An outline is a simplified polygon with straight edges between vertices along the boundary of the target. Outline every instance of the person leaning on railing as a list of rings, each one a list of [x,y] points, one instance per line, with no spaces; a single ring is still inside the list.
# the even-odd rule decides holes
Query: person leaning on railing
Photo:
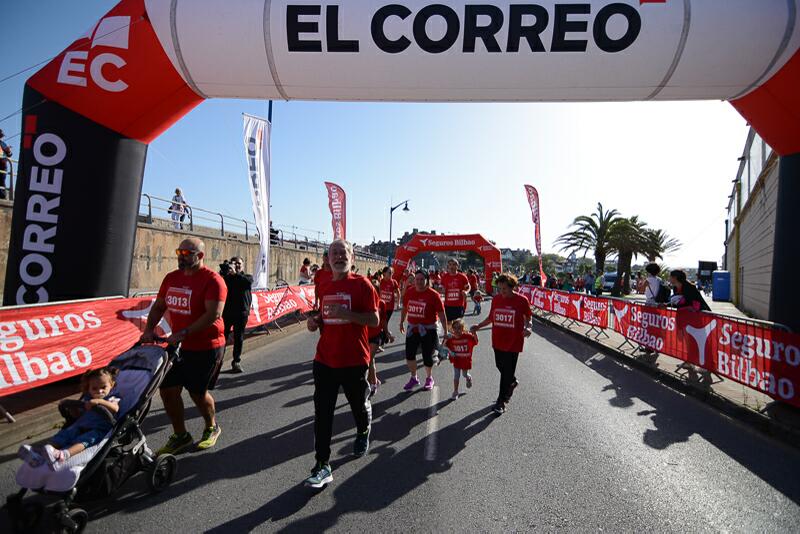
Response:
[[[4,137],[4,133],[2,129],[0,129],[0,199],[7,199],[6,180],[6,176],[8,172],[9,165],[7,160],[12,157],[12,149],[1,139]]]

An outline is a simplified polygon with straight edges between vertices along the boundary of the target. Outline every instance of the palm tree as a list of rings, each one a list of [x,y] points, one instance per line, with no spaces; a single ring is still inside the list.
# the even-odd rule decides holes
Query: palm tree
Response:
[[[617,296],[621,293],[628,294],[630,290],[630,273],[633,257],[648,253],[651,245],[649,230],[644,222],[639,220],[638,215],[622,219],[614,224],[609,234],[609,247],[618,254],[617,278],[618,282],[612,293]]]
[[[647,229],[646,233],[648,244],[647,250],[643,252],[648,261],[652,263],[659,259],[663,259],[664,255],[677,251],[682,247],[682,243],[678,240],[670,237],[667,233],[660,229]]]
[[[583,215],[575,218],[571,226],[572,230],[562,235],[556,240],[555,245],[562,245],[560,250],[571,252],[590,251],[594,253],[595,264],[598,272],[603,272],[607,255],[613,250],[609,245],[609,234],[613,228],[621,219],[617,210],[610,210],[604,211],[602,204],[598,203],[596,212],[589,216]]]

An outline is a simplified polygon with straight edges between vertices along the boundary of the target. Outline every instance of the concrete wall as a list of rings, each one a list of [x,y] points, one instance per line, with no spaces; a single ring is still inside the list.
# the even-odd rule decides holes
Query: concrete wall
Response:
[[[775,208],[777,204],[778,182],[778,165],[773,165],[765,170],[750,194],[736,222],[734,230],[728,240],[727,263],[732,279],[732,298],[738,308],[756,318],[770,320],[769,313],[772,273],[775,226]]]
[[[218,231],[199,229],[192,233],[173,229],[155,219],[154,224],[139,223],[137,227],[130,286],[131,293],[157,289],[165,274],[175,269],[177,265],[174,251],[184,237],[196,235],[202,238],[206,245],[206,264],[213,269],[217,269],[219,263],[234,256],[244,257],[247,272],[252,272],[259,247],[258,242],[253,239],[245,240],[243,236],[228,235],[223,238]],[[270,286],[275,285],[278,280],[282,279],[296,285],[303,259],[307,256],[314,263],[321,264],[322,249],[300,250],[290,247],[272,246],[270,252]],[[12,212],[12,203],[0,200],[0,295],[3,289],[8,252]],[[362,259],[357,259],[356,264],[361,274],[366,274],[368,269],[373,272],[385,266],[384,262]]]

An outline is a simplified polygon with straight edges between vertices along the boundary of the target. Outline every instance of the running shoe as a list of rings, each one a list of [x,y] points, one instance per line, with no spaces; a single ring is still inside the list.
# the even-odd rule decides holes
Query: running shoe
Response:
[[[493,412],[498,415],[501,415],[505,413],[506,409],[505,403],[501,402],[499,402],[495,404],[495,405],[492,409]]]
[[[354,445],[354,455],[357,457],[362,457],[366,455],[369,449],[369,431],[365,431],[367,432],[357,434],[356,439]]]
[[[509,402],[515,390],[518,387],[519,381],[515,379],[509,386],[508,398]]]
[[[435,382],[432,376],[426,379],[424,387],[424,390],[428,391],[432,390],[435,384]]]
[[[473,383],[473,379],[471,374],[467,374],[466,377],[466,386],[468,389],[472,387]]]
[[[454,391],[451,396],[452,401],[453,400],[457,400],[459,396],[459,392],[458,391]]]
[[[185,450],[193,444],[193,437],[187,432],[180,434],[172,434],[165,445],[156,452],[156,456],[163,454],[177,454]]]
[[[378,346],[376,350],[376,353],[380,353],[384,352],[384,351],[383,347],[379,346]]]
[[[237,374],[243,373],[243,369],[240,362],[238,361],[233,361],[231,365],[231,371],[232,373]]]
[[[221,432],[220,426],[218,424],[213,427],[209,427],[205,429],[202,436],[200,441],[198,442],[196,446],[198,450],[204,450],[213,447],[216,443]]]
[[[18,450],[18,457],[30,466],[34,468],[41,466],[45,462],[45,458],[38,452],[33,449],[30,445],[21,445]]]
[[[332,470],[330,465],[317,462],[311,472],[311,476],[305,480],[305,485],[317,489],[322,488],[333,481]]]
[[[417,376],[412,376],[408,382],[404,387],[403,389],[406,391],[410,391],[420,384],[420,382]]]

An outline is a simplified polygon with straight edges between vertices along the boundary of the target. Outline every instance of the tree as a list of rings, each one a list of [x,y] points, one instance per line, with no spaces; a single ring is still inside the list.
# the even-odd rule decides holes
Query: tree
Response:
[[[621,293],[628,294],[630,290],[630,280],[632,260],[636,256],[646,253],[651,245],[649,232],[645,223],[639,220],[638,216],[620,219],[613,227],[609,234],[609,247],[616,252],[618,257],[617,274],[618,284],[611,293],[617,297]]]
[[[660,229],[647,229],[646,233],[648,244],[647,249],[644,254],[648,261],[652,263],[659,259],[663,259],[665,255],[678,251],[682,246],[680,241],[670,237],[667,233]]]
[[[575,218],[571,226],[572,230],[560,236],[555,243],[562,246],[560,250],[570,252],[588,251],[594,254],[595,264],[598,271],[604,271],[606,258],[612,250],[609,244],[609,235],[613,228],[621,219],[617,210],[604,210],[602,204],[598,203],[596,212],[589,216],[583,215]]]

